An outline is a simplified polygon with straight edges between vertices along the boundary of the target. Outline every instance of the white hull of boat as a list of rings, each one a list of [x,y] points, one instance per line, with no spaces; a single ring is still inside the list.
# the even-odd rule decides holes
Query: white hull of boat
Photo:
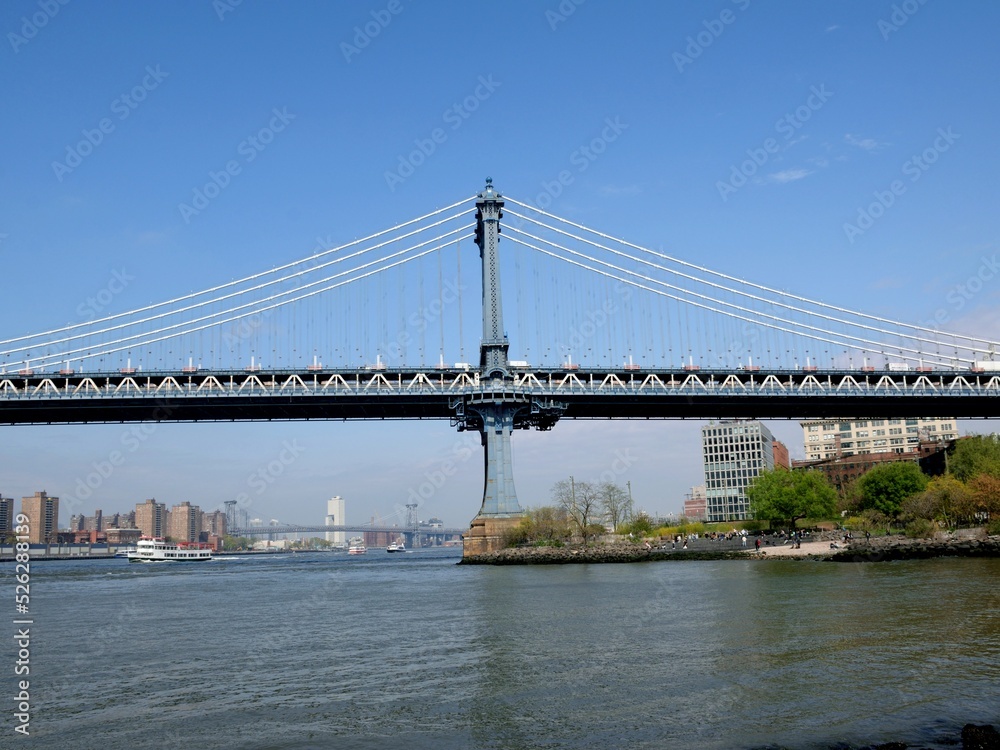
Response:
[[[212,559],[212,550],[207,548],[184,546],[159,539],[151,539],[147,540],[140,540],[137,545],[136,551],[127,553],[127,557],[130,563],[198,562],[204,562]]]

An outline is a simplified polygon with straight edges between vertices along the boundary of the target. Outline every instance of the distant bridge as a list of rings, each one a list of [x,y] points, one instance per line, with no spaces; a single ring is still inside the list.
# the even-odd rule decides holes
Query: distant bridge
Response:
[[[359,533],[370,532],[402,535],[410,542],[415,534],[424,537],[456,537],[462,535],[466,530],[457,528],[430,527],[406,528],[395,526],[354,525],[315,526],[297,525],[269,525],[263,526],[238,527],[227,530],[229,535],[248,537],[307,533],[312,534],[341,532],[350,533]]]

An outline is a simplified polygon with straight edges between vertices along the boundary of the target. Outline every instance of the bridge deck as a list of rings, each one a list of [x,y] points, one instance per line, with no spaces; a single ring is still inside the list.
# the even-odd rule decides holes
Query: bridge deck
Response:
[[[510,380],[483,380],[476,371],[424,369],[399,370],[208,372],[32,374],[0,375],[0,424],[173,421],[453,419],[460,404],[500,400],[529,404],[540,400],[563,405],[562,419],[812,418],[860,415],[875,417],[921,416],[1000,417],[1000,373],[947,370],[890,372],[774,370],[701,371],[616,369],[518,369]]]

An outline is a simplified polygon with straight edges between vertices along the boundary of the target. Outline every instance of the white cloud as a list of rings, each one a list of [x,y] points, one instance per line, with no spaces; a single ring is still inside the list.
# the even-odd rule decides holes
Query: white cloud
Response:
[[[796,181],[812,174],[812,170],[800,168],[794,168],[770,174],[768,178],[771,182],[786,183]]]
[[[870,138],[860,138],[852,134],[845,134],[844,139],[848,144],[867,151],[874,151],[888,144],[878,142],[876,139]]]

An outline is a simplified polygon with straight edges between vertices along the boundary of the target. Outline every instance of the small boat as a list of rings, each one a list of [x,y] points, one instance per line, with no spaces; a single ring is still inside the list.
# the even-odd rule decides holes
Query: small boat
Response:
[[[127,557],[130,563],[139,562],[145,563],[168,562],[192,562],[207,561],[212,559],[212,551],[210,547],[197,543],[180,543],[168,542],[162,538],[145,538],[138,541],[135,552],[127,552]]]
[[[386,548],[387,553],[400,552],[406,552],[405,542],[402,538],[396,542],[389,544]]]
[[[349,542],[348,555],[360,555],[365,554],[367,550],[361,537],[354,537]]]
[[[120,549],[115,552],[114,557],[121,558],[127,558],[138,551],[136,547],[125,547],[127,548]]]

